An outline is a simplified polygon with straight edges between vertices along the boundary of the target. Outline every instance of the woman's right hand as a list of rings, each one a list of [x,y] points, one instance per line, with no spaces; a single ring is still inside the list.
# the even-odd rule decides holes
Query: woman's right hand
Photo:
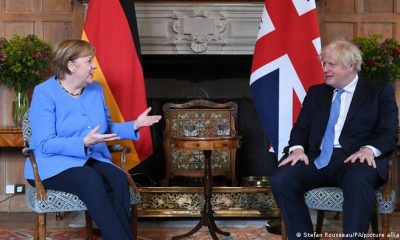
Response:
[[[98,125],[88,133],[84,138],[84,143],[85,147],[99,143],[109,141],[117,140],[121,139],[116,135],[118,134],[98,134],[98,130],[100,129],[100,126]]]

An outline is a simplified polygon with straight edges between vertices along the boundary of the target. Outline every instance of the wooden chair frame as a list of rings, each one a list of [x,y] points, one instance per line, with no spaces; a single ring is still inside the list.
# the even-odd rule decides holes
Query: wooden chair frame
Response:
[[[30,159],[31,165],[33,169],[35,186],[36,193],[38,199],[44,201],[47,197],[47,192],[39,175],[37,163],[34,155],[32,149],[29,148],[29,143],[25,141],[25,147],[23,150],[23,154]],[[121,146],[117,144],[109,146],[110,152],[121,152],[120,162],[120,166],[127,176],[130,187],[132,188],[134,192],[138,192],[138,189],[134,181],[128,171],[126,167],[126,156],[131,150],[130,148]],[[40,213],[36,212],[36,217],[34,237],[35,240],[46,240],[46,213]],[[131,207],[131,220],[133,235],[135,240],[137,239],[137,227],[138,223],[137,212],[137,204],[133,204]],[[86,231],[86,239],[90,240],[94,239],[93,233],[93,229],[92,220],[87,210],[85,211]]]

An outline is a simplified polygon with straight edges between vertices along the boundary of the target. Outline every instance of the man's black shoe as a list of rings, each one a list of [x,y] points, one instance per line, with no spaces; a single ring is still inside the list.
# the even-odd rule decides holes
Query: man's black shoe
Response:
[[[266,226],[266,230],[270,233],[280,235],[282,234],[281,221],[279,218],[278,219],[274,219],[268,220]]]

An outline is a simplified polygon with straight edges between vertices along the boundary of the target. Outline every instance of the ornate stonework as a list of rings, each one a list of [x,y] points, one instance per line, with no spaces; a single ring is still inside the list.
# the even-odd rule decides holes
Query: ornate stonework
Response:
[[[187,45],[189,42],[191,50],[195,53],[205,53],[208,49],[208,43],[213,44],[221,49],[224,44],[224,33],[226,30],[226,19],[223,13],[219,12],[209,12],[208,9],[201,7],[194,7],[193,9],[186,11],[174,11],[173,16],[174,20],[172,25],[173,27],[173,31],[176,33],[174,41],[177,47],[177,51],[181,50],[186,51]]]
[[[238,54],[242,55],[253,54],[254,46],[262,13],[263,3],[205,3],[187,2],[184,1],[180,2],[172,2],[150,3],[140,2],[136,3],[137,18],[142,49],[142,54]]]
[[[141,45],[142,54],[211,54],[252,55],[263,8],[263,2],[255,3],[237,3],[239,2],[228,3],[227,1],[210,3],[206,2],[180,1],[168,2],[170,1],[150,2],[143,1],[135,3],[136,12]],[[87,1],[83,0],[85,13],[88,6]]]

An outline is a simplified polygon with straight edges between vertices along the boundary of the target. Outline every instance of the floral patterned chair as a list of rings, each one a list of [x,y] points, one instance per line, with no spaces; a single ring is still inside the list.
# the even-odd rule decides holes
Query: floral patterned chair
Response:
[[[36,213],[35,234],[34,239],[45,240],[46,238],[46,213],[56,213],[76,211],[85,211],[86,229],[86,239],[90,240],[93,239],[93,234],[92,221],[85,205],[76,195],[65,192],[45,189],[38,173],[38,167],[33,152],[29,147],[29,143],[32,135],[29,118],[29,109],[24,115],[22,126],[23,130],[23,136],[25,144],[25,148],[22,150],[24,155],[29,158],[34,172],[35,187],[30,187],[27,193],[27,205]],[[122,168],[126,173],[130,185],[132,228],[135,240],[137,239],[137,206],[140,202],[140,193],[139,193],[136,185],[125,167],[125,161],[126,155],[131,150],[127,147],[123,147],[119,145],[111,145],[109,148],[110,152],[122,152],[120,162]]]
[[[169,186],[169,180],[175,176],[194,177],[204,177],[204,158],[203,151],[191,150],[184,150],[176,149],[171,141],[173,137],[195,137],[236,136],[236,131],[235,127],[237,115],[237,104],[233,102],[221,103],[215,103],[207,100],[199,99],[180,104],[168,103],[164,104],[163,108],[165,123],[165,127],[163,135],[163,145],[166,162],[166,177],[163,185]],[[235,172],[236,160],[236,149],[214,150],[211,157],[212,171],[212,176],[227,176],[231,181],[232,185],[236,185],[236,176]]]

